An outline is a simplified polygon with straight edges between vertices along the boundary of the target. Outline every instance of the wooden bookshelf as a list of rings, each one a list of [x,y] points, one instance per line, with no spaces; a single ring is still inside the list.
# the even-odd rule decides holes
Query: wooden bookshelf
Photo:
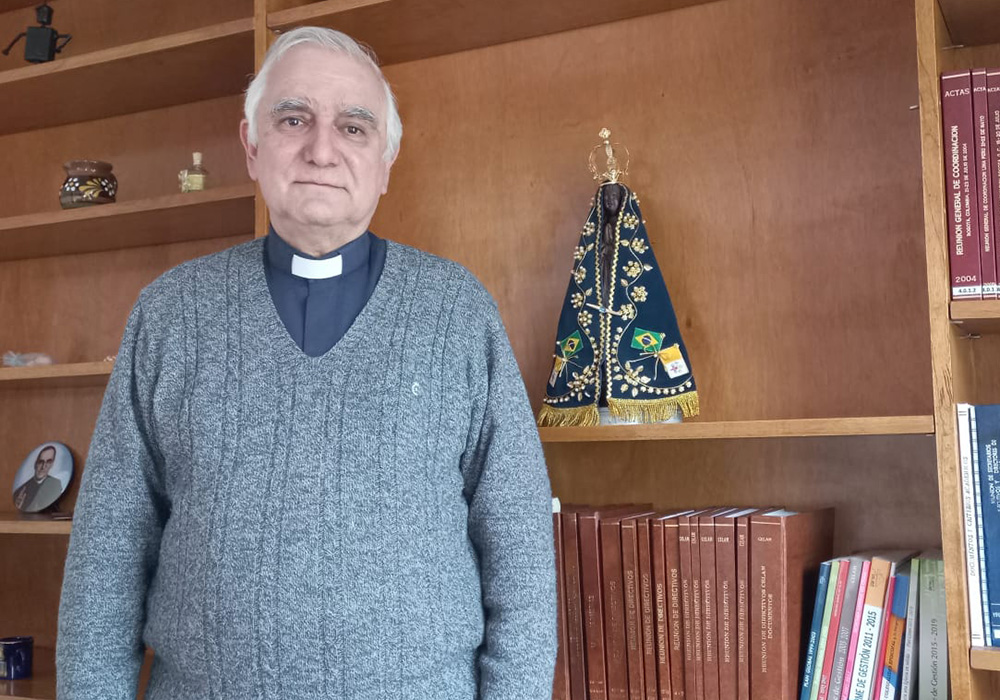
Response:
[[[862,417],[815,419],[703,422],[696,421],[679,424],[611,425],[591,427],[567,427],[539,428],[542,443],[639,441],[654,440],[693,440],[843,436],[928,435],[934,432],[933,416],[903,416],[899,417]]]
[[[383,65],[399,63],[566,31],[701,4],[713,0],[627,0],[611,3],[598,0],[550,0],[540,3],[529,0],[509,0],[503,3],[483,2],[451,2],[444,0],[323,0],[319,2],[304,3],[268,13],[267,22],[269,28],[283,30],[305,24],[333,27],[367,43],[375,49]]]
[[[32,130],[209,99],[242,92],[253,69],[253,21],[250,17],[194,30],[65,58],[46,63],[15,68],[0,73],[0,101],[19,108],[0,111],[0,134]]]
[[[0,219],[0,261],[94,252],[247,234],[254,229],[254,187],[252,183],[133,201]]]
[[[970,46],[996,43],[1000,42],[1000,9],[994,0],[939,0],[940,7],[952,45]]]
[[[1000,672],[1000,649],[994,648],[975,647],[970,650],[970,664],[973,669],[988,671]]]
[[[0,369],[0,389],[47,388],[66,388],[86,386],[98,386],[106,382],[113,368],[113,362],[98,362],[72,363],[37,366],[4,368]]]
[[[72,521],[54,520],[47,518],[33,518],[10,513],[0,513],[0,534],[29,535],[69,535],[72,529]]]
[[[973,335],[996,334],[1000,333],[1000,301],[994,300],[968,300],[964,301],[952,301],[950,305],[952,321],[962,335]]]
[[[0,699],[7,700],[55,700],[56,694],[55,653],[53,648],[40,647],[36,645],[33,650],[33,673],[31,678],[13,681],[9,680],[0,680]]]

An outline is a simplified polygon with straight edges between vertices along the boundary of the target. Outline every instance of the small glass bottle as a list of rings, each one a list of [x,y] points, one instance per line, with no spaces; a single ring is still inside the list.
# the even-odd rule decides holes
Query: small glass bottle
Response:
[[[181,170],[178,175],[181,192],[201,191],[205,189],[206,179],[209,172],[202,166],[202,153],[195,151],[192,155],[192,165],[187,169]]]

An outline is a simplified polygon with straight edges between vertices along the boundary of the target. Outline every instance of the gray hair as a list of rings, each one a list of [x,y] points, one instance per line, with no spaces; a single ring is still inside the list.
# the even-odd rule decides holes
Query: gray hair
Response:
[[[395,97],[377,62],[374,52],[343,33],[329,28],[304,26],[279,35],[268,51],[259,71],[249,84],[245,94],[244,115],[248,123],[248,139],[251,144],[256,145],[258,136],[256,112],[265,90],[266,80],[270,71],[283,54],[293,47],[302,44],[312,44],[345,54],[372,68],[384,87],[387,114],[386,123],[386,149],[383,155],[384,161],[390,161],[398,152],[402,135],[402,126]]]

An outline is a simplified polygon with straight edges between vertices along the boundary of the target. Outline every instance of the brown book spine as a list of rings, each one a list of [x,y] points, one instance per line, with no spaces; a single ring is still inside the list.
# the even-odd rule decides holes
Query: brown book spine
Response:
[[[638,560],[637,519],[622,520],[621,527],[622,565],[624,586],[626,643],[626,656],[628,671],[628,700],[644,700],[645,690],[644,665],[642,635],[642,610],[641,591]]]
[[[679,536],[679,517],[664,522],[664,549],[667,589],[668,652],[670,661],[670,684],[673,700],[682,700],[686,698],[685,678],[687,674],[685,662],[685,653],[683,627],[683,612],[681,582]]]
[[[653,569],[653,596],[656,619],[657,681],[658,700],[671,700],[673,696],[671,687],[672,671],[669,650],[669,625],[667,596],[669,583],[665,559],[664,533],[665,527],[663,520],[656,519],[651,522],[651,554]]]
[[[566,595],[566,618],[569,672],[569,696],[571,700],[587,700],[587,680],[586,676],[583,616],[581,599],[580,554],[577,530],[577,514],[563,512],[562,517],[562,528],[564,575],[564,587]]]
[[[604,603],[605,654],[607,673],[607,700],[628,700],[628,675],[626,649],[621,536],[621,520],[601,520],[600,526]]]
[[[701,568],[701,555],[699,533],[699,522],[698,517],[692,517],[690,521],[690,541],[692,565],[692,579],[691,594],[693,617],[694,672],[695,688],[694,700],[705,700],[704,646],[703,595]]]
[[[720,700],[716,607],[716,593],[715,515],[711,513],[700,517],[698,522],[701,565],[701,573],[700,577],[702,598],[703,650],[704,685],[704,700]]]
[[[641,613],[642,627],[641,632],[644,685],[644,700],[658,700],[657,687],[657,645],[653,599],[653,568],[651,558],[650,518],[640,518],[636,523]]]
[[[822,560],[829,558],[832,541],[832,510],[779,515],[752,515],[750,524],[751,640],[751,677],[752,697],[770,700],[795,700],[798,677],[799,655],[802,639],[803,582],[809,572],[815,572]]]
[[[567,612],[563,554],[562,547],[562,519],[559,512],[553,512],[553,520],[557,597],[557,622],[558,644],[552,694],[553,700],[569,700],[569,673],[567,627]]]
[[[602,587],[601,554],[599,524],[598,515],[589,513],[578,516],[578,532],[580,548],[582,605],[584,620],[584,635],[586,646],[585,658],[587,682],[587,700],[607,700],[607,686],[605,669],[604,622]]]
[[[678,536],[680,583],[680,593],[682,616],[684,675],[685,698],[696,699],[696,675],[695,671],[696,657],[695,653],[694,582],[692,548],[692,532],[691,517],[686,515],[678,517]]]
[[[736,595],[737,613],[737,700],[750,700],[750,668],[749,655],[750,651],[749,578],[749,516],[738,517],[736,524],[736,555],[737,567],[736,571],[737,587]]]
[[[736,657],[736,593],[737,585],[736,576],[735,517],[719,517],[715,522],[716,583],[719,694],[723,700],[735,700],[738,696],[737,664]]]

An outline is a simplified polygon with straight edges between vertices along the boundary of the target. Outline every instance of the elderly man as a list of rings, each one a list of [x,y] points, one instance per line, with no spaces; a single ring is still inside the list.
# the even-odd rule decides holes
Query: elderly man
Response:
[[[278,37],[248,92],[241,132],[250,174],[260,185],[274,225],[267,237],[183,264],[146,287],[132,310],[100,414],[81,486],[65,572],[57,651],[59,699],[134,698],[144,644],[156,650],[146,698],[163,699],[536,700],[550,697],[556,643],[554,571],[549,483],[524,387],[494,302],[472,276],[458,265],[377,237],[367,230],[400,145],[401,128],[391,91],[374,61],[347,36],[329,30],[303,27]]]

